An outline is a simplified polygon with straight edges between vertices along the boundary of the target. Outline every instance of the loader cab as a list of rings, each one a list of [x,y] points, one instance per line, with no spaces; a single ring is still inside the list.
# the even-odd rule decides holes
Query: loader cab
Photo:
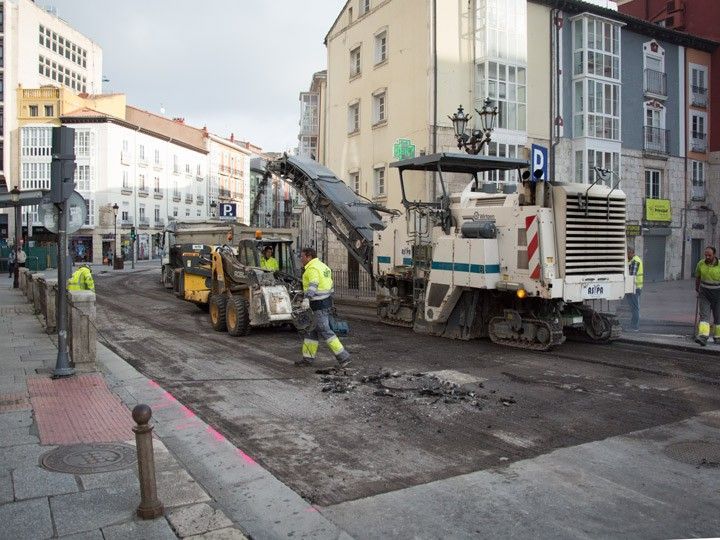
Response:
[[[263,250],[268,246],[273,247],[273,256],[278,262],[281,273],[296,277],[297,273],[292,248],[292,240],[266,237],[260,240],[253,239],[241,240],[238,246],[238,258],[241,264],[253,267],[259,268]]]

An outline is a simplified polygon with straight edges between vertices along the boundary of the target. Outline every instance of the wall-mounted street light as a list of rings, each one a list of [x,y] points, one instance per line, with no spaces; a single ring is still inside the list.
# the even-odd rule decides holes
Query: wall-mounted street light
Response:
[[[112,207],[114,216],[114,240],[113,263],[113,268],[118,268],[117,259],[117,218],[119,207],[115,202]]]
[[[490,142],[492,132],[498,112],[497,107],[493,105],[490,99],[486,98],[481,110],[474,109],[480,118],[481,129],[473,129],[469,136],[466,132],[467,127],[472,116],[465,113],[461,104],[458,108],[458,111],[448,118],[452,121],[459,149],[463,149],[470,154],[478,154],[482,150],[483,146]]]

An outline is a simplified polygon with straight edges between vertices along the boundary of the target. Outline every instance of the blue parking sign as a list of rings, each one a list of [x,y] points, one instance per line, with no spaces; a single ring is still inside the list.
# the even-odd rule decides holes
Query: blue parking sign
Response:
[[[225,202],[219,204],[219,216],[222,218],[233,218],[237,217],[236,203],[223,203]]]
[[[534,173],[538,169],[542,170],[543,174],[540,179],[547,181],[548,179],[548,148],[538,145],[532,144],[531,151],[531,173]]]

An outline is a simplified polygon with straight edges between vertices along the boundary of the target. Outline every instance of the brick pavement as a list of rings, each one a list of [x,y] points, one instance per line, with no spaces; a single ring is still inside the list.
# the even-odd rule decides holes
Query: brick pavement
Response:
[[[27,385],[39,432],[41,444],[64,444],[125,441],[133,437],[132,426],[134,425],[128,410],[108,388],[101,374],[85,374],[71,378],[54,380],[44,377],[32,377],[27,379]]]

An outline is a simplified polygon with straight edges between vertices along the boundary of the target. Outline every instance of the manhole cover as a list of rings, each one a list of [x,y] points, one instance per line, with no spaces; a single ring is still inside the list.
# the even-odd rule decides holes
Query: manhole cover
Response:
[[[136,462],[136,447],[121,443],[95,443],[93,444],[82,444],[67,446],[62,446],[43,455],[41,459],[42,466],[52,471],[75,474],[89,474],[113,471],[125,468]]]
[[[688,441],[673,444],[666,447],[665,451],[668,456],[678,461],[697,466],[703,465],[708,466],[720,467],[720,443],[705,441]]]

